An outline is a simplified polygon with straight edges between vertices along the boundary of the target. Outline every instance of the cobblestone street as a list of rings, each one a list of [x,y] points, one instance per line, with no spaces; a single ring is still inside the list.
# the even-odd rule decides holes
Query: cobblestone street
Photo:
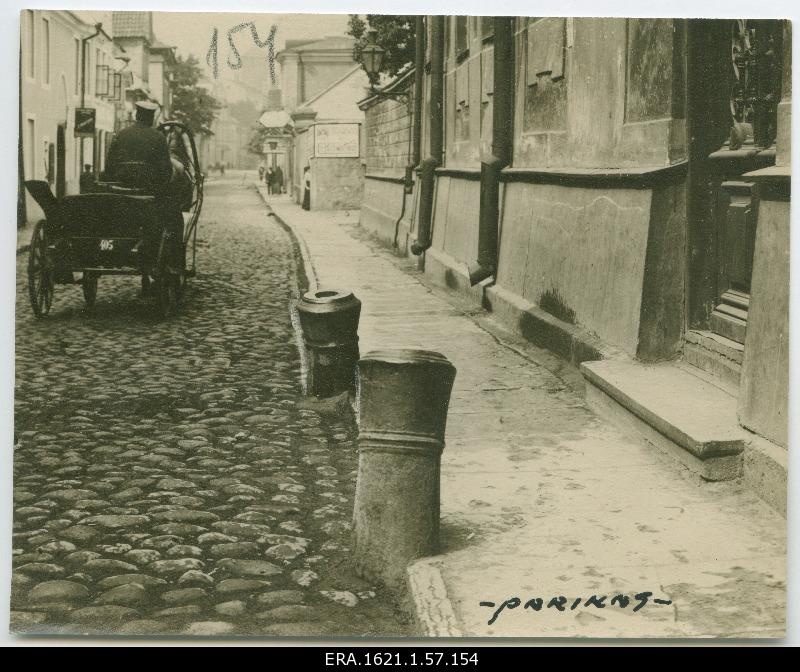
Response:
[[[357,459],[352,415],[312,408],[300,394],[300,361],[288,309],[296,281],[291,238],[268,214],[257,193],[238,177],[209,183],[199,227],[197,277],[190,282],[184,306],[173,319],[158,321],[151,299],[140,298],[137,277],[101,277],[96,308],[85,311],[80,287],[57,286],[51,315],[35,320],[27,300],[26,254],[18,256],[17,299],[13,566],[11,630],[20,632],[305,636],[392,636],[410,634],[410,625],[387,594],[354,576],[349,559],[350,525]]]

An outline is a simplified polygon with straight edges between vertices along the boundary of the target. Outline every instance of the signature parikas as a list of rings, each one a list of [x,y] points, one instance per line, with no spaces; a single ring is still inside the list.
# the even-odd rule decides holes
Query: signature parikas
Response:
[[[568,611],[573,611],[581,607],[589,607],[600,609],[611,607],[622,609],[627,609],[631,604],[631,600],[635,602],[632,608],[633,613],[639,611],[649,602],[653,595],[649,590],[634,594],[632,598],[624,594],[616,594],[610,597],[606,595],[592,595],[586,599],[579,597],[572,599],[562,595],[552,597],[545,604],[545,598],[535,597],[529,599],[523,604],[520,597],[511,597],[500,603],[489,601],[481,601],[479,606],[496,609],[487,624],[492,625],[504,610],[510,610],[515,609],[522,605],[524,610],[529,609],[535,612],[539,612],[543,609],[554,609],[561,612]],[[671,605],[673,601],[661,598],[653,598],[652,603],[662,605]]]

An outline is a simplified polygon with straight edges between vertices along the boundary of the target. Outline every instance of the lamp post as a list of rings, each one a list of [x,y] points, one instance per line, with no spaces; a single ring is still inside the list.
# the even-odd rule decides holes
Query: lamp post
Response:
[[[374,30],[368,30],[366,37],[367,44],[361,49],[362,66],[369,78],[370,82],[370,91],[372,96],[382,99],[389,99],[401,102],[408,106],[411,100],[411,96],[409,92],[395,92],[376,89],[374,83],[379,77],[382,67],[386,50],[377,44],[377,32]]]

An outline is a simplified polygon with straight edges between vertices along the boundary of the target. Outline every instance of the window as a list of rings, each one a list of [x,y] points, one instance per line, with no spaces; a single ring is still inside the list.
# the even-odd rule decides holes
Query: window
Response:
[[[46,18],[42,18],[42,75],[43,83],[49,85],[50,81],[50,21]]]
[[[455,16],[455,56],[458,61],[463,60],[469,53],[468,28],[468,16]]]
[[[79,38],[74,38],[74,78],[75,76],[74,85],[74,94],[78,96],[81,76],[81,42]]]
[[[35,31],[34,12],[31,10],[25,10],[25,17],[26,43],[27,41],[25,57],[26,63],[26,75],[31,78],[35,78],[35,51],[36,47],[35,42]]]
[[[24,165],[26,179],[36,179],[35,168],[36,145],[35,124],[35,119],[27,118],[26,126],[27,124],[25,141],[23,149],[24,151]]]

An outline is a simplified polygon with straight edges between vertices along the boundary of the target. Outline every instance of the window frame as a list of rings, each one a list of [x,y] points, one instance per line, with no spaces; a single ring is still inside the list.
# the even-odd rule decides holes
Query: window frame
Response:
[[[51,82],[51,62],[52,58],[51,39],[51,35],[52,27],[50,18],[42,15],[41,20],[42,31],[41,29],[41,44],[42,54],[41,58],[42,64],[42,85],[49,89]]]
[[[36,53],[37,46],[36,33],[36,18],[34,10],[24,10],[25,14],[25,24],[24,28],[28,42],[27,47],[23,56],[24,62],[21,64],[25,72],[25,76],[28,81],[36,81],[36,66],[37,62]]]
[[[26,138],[23,139],[23,146],[24,168],[26,180],[33,180],[37,179],[37,175],[36,168],[37,164],[36,115],[29,113],[25,116],[26,120],[25,129]]]
[[[74,56],[75,60],[74,69],[74,75],[75,79],[74,86],[74,94],[72,95],[78,96],[80,93],[81,67],[81,38],[73,36],[74,44]]]

